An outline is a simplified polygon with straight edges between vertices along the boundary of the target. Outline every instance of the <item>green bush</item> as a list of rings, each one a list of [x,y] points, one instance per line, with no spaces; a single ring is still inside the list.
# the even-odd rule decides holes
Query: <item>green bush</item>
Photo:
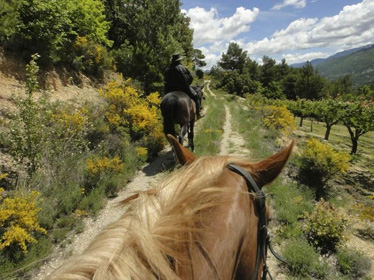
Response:
[[[47,257],[51,253],[53,246],[52,241],[47,236],[43,236],[38,239],[38,243],[30,246],[28,254],[26,255],[19,252],[18,253],[16,258],[9,258],[9,255],[4,254],[0,253],[0,279],[25,279],[24,272],[29,269],[38,266],[41,262],[34,261]],[[18,272],[14,272],[15,269]]]
[[[287,263],[286,265],[290,272],[294,276],[307,276],[312,274],[316,272],[319,265],[319,255],[312,246],[309,245],[307,241],[301,239],[297,239],[289,242],[282,251],[283,256]]]
[[[355,250],[349,250],[346,248],[340,248],[337,253],[337,262],[339,269],[344,275],[348,275],[352,279],[357,279],[366,276],[371,267],[371,261],[360,252]]]
[[[269,189],[269,194],[271,195],[275,205],[277,220],[281,221],[287,224],[292,224],[297,222],[304,214],[306,212],[310,213],[313,208],[312,202],[313,196],[311,192],[307,187],[303,186],[299,186],[294,183],[282,184],[277,180]]]
[[[334,150],[331,145],[322,143],[315,139],[313,138],[306,141],[306,145],[305,147],[298,156],[297,164],[299,168],[299,178],[302,183],[311,187],[316,193],[316,198],[318,199],[324,197],[328,194],[327,181],[335,176],[335,175],[344,173],[349,167],[348,163],[350,158],[348,154]]]
[[[308,240],[311,244],[317,248],[321,249],[321,253],[326,253],[330,251],[335,251],[338,245],[341,245],[346,238],[345,233],[345,229],[347,225],[347,221],[343,214],[339,213],[330,203],[322,200],[316,204],[314,211],[310,214],[305,214],[305,225],[303,229],[306,236]]]
[[[91,215],[96,215],[102,207],[104,202],[103,197],[105,197],[105,193],[103,189],[96,188],[87,194],[80,202],[78,206],[78,209],[93,214]]]

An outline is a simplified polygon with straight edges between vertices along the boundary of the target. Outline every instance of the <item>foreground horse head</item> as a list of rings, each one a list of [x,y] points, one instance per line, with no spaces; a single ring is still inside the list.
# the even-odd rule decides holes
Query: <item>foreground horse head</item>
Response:
[[[260,188],[274,180],[279,174],[290,156],[293,144],[263,161],[253,163],[227,156],[219,156],[198,158],[184,147],[172,136],[168,136],[178,159],[185,166],[176,171],[156,188],[139,193],[126,201],[130,208],[120,220],[107,227],[91,244],[82,255],[67,263],[50,276],[50,279],[197,279],[260,279],[263,257],[257,258],[260,239],[258,228],[261,210],[256,207],[256,195],[250,193],[246,178],[236,172],[235,168],[243,169],[254,180],[256,185]]]
[[[163,118],[163,123],[164,131],[165,135],[170,134],[174,136],[176,135],[174,124],[179,124],[181,128],[180,133],[178,137],[180,143],[183,144],[184,137],[188,132],[188,139],[189,147],[194,151],[194,145],[193,141],[194,135],[194,127],[196,115],[196,105],[194,101],[185,93],[180,91],[174,91],[166,94],[163,98],[161,102],[161,111]],[[204,85],[200,86],[192,86],[196,93],[201,105],[202,98],[204,99],[203,95],[203,91]]]

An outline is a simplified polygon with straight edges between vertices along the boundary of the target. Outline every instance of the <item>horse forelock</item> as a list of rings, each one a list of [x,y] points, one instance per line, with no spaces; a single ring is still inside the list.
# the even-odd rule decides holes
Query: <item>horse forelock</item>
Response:
[[[204,229],[201,213],[214,207],[219,203],[217,198],[232,190],[232,186],[221,185],[220,180],[227,170],[226,165],[234,160],[231,157],[202,157],[188,166],[183,167],[174,173],[157,187],[155,192],[140,192],[138,198],[129,202],[129,209],[121,219],[109,226],[98,235],[82,255],[74,258],[52,275],[50,279],[179,279],[173,268],[173,264],[188,262],[188,256],[185,249],[191,242],[195,242],[197,237]]]

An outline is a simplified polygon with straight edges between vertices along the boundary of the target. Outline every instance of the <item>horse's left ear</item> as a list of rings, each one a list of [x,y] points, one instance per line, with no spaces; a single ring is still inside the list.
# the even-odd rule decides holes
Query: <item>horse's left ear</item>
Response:
[[[205,85],[205,82],[201,87],[201,89],[203,89]]]
[[[187,165],[193,162],[197,158],[193,152],[192,154],[192,152],[181,145],[175,137],[170,134],[167,134],[167,137],[174,151],[174,153],[178,161],[181,165]]]
[[[253,176],[256,182],[260,188],[270,183],[277,178],[280,173],[288,160],[292,152],[295,143],[293,140],[290,145],[279,152],[271,156],[264,160],[257,163],[251,164],[250,169],[252,170],[248,170]]]

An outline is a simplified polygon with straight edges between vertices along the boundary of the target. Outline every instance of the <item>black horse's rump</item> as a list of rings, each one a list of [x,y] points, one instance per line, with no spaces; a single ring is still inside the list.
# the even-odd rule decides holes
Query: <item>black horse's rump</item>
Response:
[[[161,110],[163,118],[163,123],[164,131],[165,135],[170,134],[176,136],[174,124],[179,124],[181,128],[181,131],[178,137],[179,142],[183,145],[183,139],[186,133],[188,133],[189,146],[193,151],[194,147],[193,139],[194,135],[194,126],[196,115],[196,105],[194,101],[185,93],[180,91],[174,91],[166,94],[163,98],[161,102]],[[200,101],[200,104],[203,97],[203,86],[195,86],[194,88],[198,95],[197,97]]]

